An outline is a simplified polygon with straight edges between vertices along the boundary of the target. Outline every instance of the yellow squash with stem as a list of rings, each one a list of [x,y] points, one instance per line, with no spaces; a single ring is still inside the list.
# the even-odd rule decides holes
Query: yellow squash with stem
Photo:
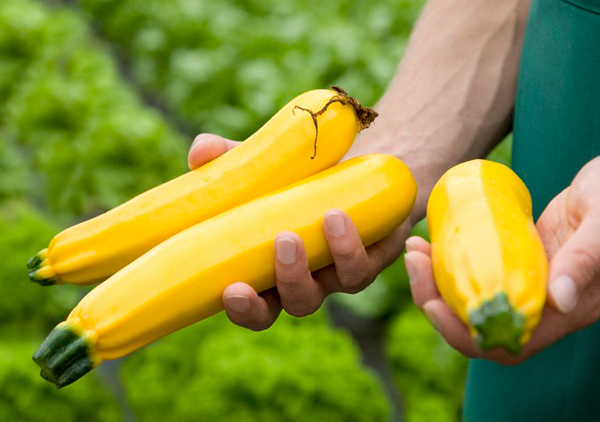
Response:
[[[469,327],[472,334],[483,350],[503,348],[516,355],[531,336],[540,319],[545,300],[548,265],[544,249],[532,217],[531,197],[525,185],[513,171],[504,165],[484,160],[473,160],[453,167],[436,183],[429,200],[427,210],[427,220],[431,243],[434,274],[440,294],[459,318]]]
[[[350,147],[357,133],[368,126],[378,114],[363,106],[339,88],[333,86],[332,90],[313,90],[298,96],[285,106],[259,130],[238,147],[209,163],[146,192],[120,206],[101,215],[67,229],[57,235],[48,246],[28,262],[30,279],[43,285],[62,283],[89,284],[104,280],[161,242],[187,228],[250,200],[288,185],[330,167],[339,162]]]
[[[41,368],[41,376],[61,387],[74,381],[105,360],[119,358],[163,336],[208,317],[222,310],[222,294],[227,285],[243,280],[259,292],[275,286],[275,272],[273,242],[278,232],[291,229],[302,238],[306,248],[310,269],[315,270],[330,264],[332,260],[322,228],[322,217],[331,208],[343,209],[351,217],[364,244],[369,245],[388,235],[404,221],[410,213],[416,196],[416,184],[408,168],[398,159],[390,155],[376,154],[354,158],[281,190],[256,199],[181,232],[153,249],[114,275],[83,298],[66,320],[53,330],[34,355],[34,359]]]

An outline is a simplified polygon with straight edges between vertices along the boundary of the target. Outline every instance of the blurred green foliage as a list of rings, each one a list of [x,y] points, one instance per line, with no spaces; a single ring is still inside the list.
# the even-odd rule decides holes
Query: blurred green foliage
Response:
[[[30,356],[43,337],[56,322],[63,319],[85,291],[74,287],[42,288],[27,281],[25,261],[45,245],[62,228],[112,207],[145,190],[184,172],[187,146],[195,132],[212,132],[236,139],[246,138],[292,97],[306,90],[338,84],[367,104],[375,103],[393,74],[423,0],[382,0],[369,5],[349,0],[316,1],[236,0],[81,0],[77,3],[57,0],[1,0],[0,5],[0,254],[3,258],[0,267],[0,380],[6,387],[0,394],[0,420],[31,421],[69,420],[112,421],[120,419],[115,400],[106,389],[97,371],[59,392],[40,378]],[[331,328],[324,311],[299,321],[284,315],[270,331],[255,333],[236,328],[221,315],[175,334],[130,356],[121,372],[128,399],[140,421],[173,420],[358,421],[385,421],[390,409],[375,376],[361,364],[356,347],[346,333]],[[408,283],[401,259],[383,272],[373,286],[358,295],[338,298],[344,305],[366,317],[391,321],[387,347],[397,384],[402,393],[408,422],[458,420],[465,360],[450,350],[411,304]],[[493,152],[493,158],[508,163],[510,146],[507,142]],[[414,233],[426,236],[426,226],[422,222]]]
[[[462,398],[462,390],[467,363],[467,359],[451,348],[431,325],[422,313],[414,307],[407,307],[392,323],[388,345],[388,351],[394,371],[394,375],[405,402],[407,420],[413,422],[427,422],[431,421],[442,422],[459,420]]]
[[[13,339],[3,339],[0,343],[0,383],[3,387],[0,391],[0,421],[29,422],[78,422],[82,421],[91,422],[113,422],[119,420],[120,412],[114,399],[95,375],[83,379],[75,388],[69,388],[62,390],[57,390],[54,386],[40,378],[39,374],[31,360],[31,355],[37,346],[37,341]]]
[[[141,353],[133,354],[124,365],[123,378],[133,409],[143,421],[233,421],[298,422],[307,420],[332,422],[385,421],[388,410],[388,404],[374,375],[362,369],[357,352],[347,334],[329,327],[322,312],[299,321],[284,314],[269,330],[258,333],[236,327],[221,314],[169,337]]]
[[[511,164],[512,138],[512,134],[510,134],[497,146],[490,152],[487,158],[505,165],[510,166]]]
[[[0,297],[0,326],[4,336],[11,334],[22,336],[39,336],[44,334],[63,318],[77,301],[78,297],[77,289],[70,287],[55,289],[42,289],[33,283],[27,282],[24,264],[39,249],[39,245],[48,242],[56,232],[58,227],[47,218],[21,202],[14,201],[0,204],[0,254],[2,261],[0,268],[0,285],[3,293]]]
[[[341,86],[365,103],[372,104],[380,95],[393,74],[405,45],[409,31],[424,0],[380,0],[369,4],[350,0],[252,0],[248,1],[176,0],[80,0],[80,4],[98,23],[101,34],[111,41],[130,66],[132,74],[137,83],[159,98],[196,132],[214,132],[240,141],[256,130],[257,124],[265,121],[290,99],[304,91],[333,84]]]
[[[3,0],[0,4],[0,255],[2,259],[0,266],[0,337],[0,382],[5,387],[0,395],[0,420],[29,421],[75,420],[114,421],[120,418],[115,399],[98,380],[97,375],[59,392],[40,377],[31,356],[49,329],[66,316],[83,291],[72,287],[45,289],[28,282],[25,264],[28,258],[44,247],[59,229],[84,217],[114,206],[136,194],[180,173],[185,169],[185,140],[160,113],[144,104],[118,73],[112,55],[91,35],[87,21],[78,12],[62,8],[51,9],[33,0]]]
[[[29,0],[4,0],[0,6],[0,136],[2,143],[0,169],[9,169],[9,179],[0,183],[0,194],[19,194],[46,207],[55,214],[72,218],[91,214],[115,206],[129,198],[184,171],[185,144],[181,135],[177,133],[157,111],[141,104],[139,97],[120,77],[113,59],[103,46],[91,36],[88,23],[78,14],[67,9],[49,10],[37,2]]]

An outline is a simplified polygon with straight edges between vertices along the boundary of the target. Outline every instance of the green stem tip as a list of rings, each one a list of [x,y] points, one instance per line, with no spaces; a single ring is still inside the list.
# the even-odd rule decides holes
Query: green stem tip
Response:
[[[59,283],[59,277],[52,271],[48,271],[50,267],[46,259],[47,255],[47,249],[44,249],[28,260],[27,265],[28,273],[30,280],[43,286],[53,285]]]
[[[61,388],[75,381],[93,369],[94,365],[90,355],[90,347],[87,339],[83,337],[71,327],[62,323],[52,331],[40,346],[33,356],[33,360],[42,368],[40,373],[41,377]]]
[[[27,261],[27,268],[30,270],[34,270],[38,269],[43,261],[43,259],[40,255],[39,253],[38,253]]]
[[[516,311],[505,293],[499,293],[490,299],[485,301],[475,310],[469,313],[469,322],[477,330],[476,340],[482,350],[486,351],[498,348],[503,348],[512,354],[517,355],[522,351],[521,339],[525,331],[525,316],[521,313]]]
[[[43,286],[48,286],[57,284],[59,280],[57,277],[49,277],[51,278],[43,277],[39,276],[38,270],[34,270],[30,270],[28,274],[29,277],[31,281],[39,284]]]

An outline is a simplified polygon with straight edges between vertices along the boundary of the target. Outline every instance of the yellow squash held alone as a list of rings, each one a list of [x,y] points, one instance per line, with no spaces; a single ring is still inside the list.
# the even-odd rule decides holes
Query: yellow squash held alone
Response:
[[[256,199],[181,232],[153,249],[92,290],[73,310],[66,321],[56,327],[36,352],[34,359],[42,369],[41,375],[60,387],[71,383],[105,360],[119,358],[163,336],[208,317],[222,310],[222,293],[228,285],[240,281],[248,283],[259,292],[275,286],[275,272],[273,242],[278,233],[285,230],[295,231],[304,241],[311,271],[329,265],[332,260],[322,228],[322,217],[331,207],[345,210],[353,220],[364,244],[369,245],[388,235],[406,219],[412,209],[416,194],[416,184],[408,168],[398,159],[390,155],[376,154],[354,158],[284,189]]]
[[[443,175],[432,191],[427,207],[427,221],[431,240],[434,275],[441,295],[451,308],[470,329],[471,333],[483,350],[503,348],[514,354],[518,354],[539,322],[545,301],[548,266],[544,249],[533,220],[531,198],[526,186],[513,171],[504,165],[484,160],[473,160],[456,166]]]
[[[335,165],[345,154],[360,130],[369,126],[378,113],[362,106],[341,89],[334,86],[333,90],[313,90],[298,96],[285,106],[258,131],[238,147],[209,163],[133,198],[124,204],[99,216],[67,229],[57,235],[46,248],[28,262],[30,279],[43,285],[62,283],[89,284],[104,280],[164,240],[189,227],[257,197],[283,187]]]

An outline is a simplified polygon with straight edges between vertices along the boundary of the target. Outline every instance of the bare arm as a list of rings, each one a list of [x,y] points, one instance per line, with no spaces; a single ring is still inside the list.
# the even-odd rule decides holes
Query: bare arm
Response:
[[[510,131],[521,49],[530,0],[429,0],[414,30],[398,71],[383,97],[375,107],[380,115],[371,128],[364,132],[348,155],[353,156],[375,151],[393,154],[402,159],[414,172],[419,188],[419,195],[413,216],[413,222],[423,217],[428,196],[433,185],[443,172],[458,162],[483,156]]]
[[[228,317],[238,325],[257,330],[265,329],[273,323],[282,308],[292,315],[304,316],[317,310],[327,295],[334,292],[357,292],[367,287],[380,271],[400,255],[412,224],[424,216],[427,199],[434,183],[446,169],[463,160],[482,156],[510,131],[521,47],[529,0],[429,0],[411,38],[407,51],[396,75],[377,107],[380,115],[373,126],[362,134],[347,156],[378,152],[396,155],[410,167],[418,183],[417,203],[411,219],[386,238],[365,250],[349,217],[341,211],[330,211],[324,217],[324,231],[335,263],[313,274],[309,271],[302,239],[290,232],[280,234],[275,241],[277,288],[258,294],[248,284],[236,283],[224,290],[223,301]],[[236,144],[213,135],[199,135],[190,153],[190,166],[195,167],[225,152]]]

